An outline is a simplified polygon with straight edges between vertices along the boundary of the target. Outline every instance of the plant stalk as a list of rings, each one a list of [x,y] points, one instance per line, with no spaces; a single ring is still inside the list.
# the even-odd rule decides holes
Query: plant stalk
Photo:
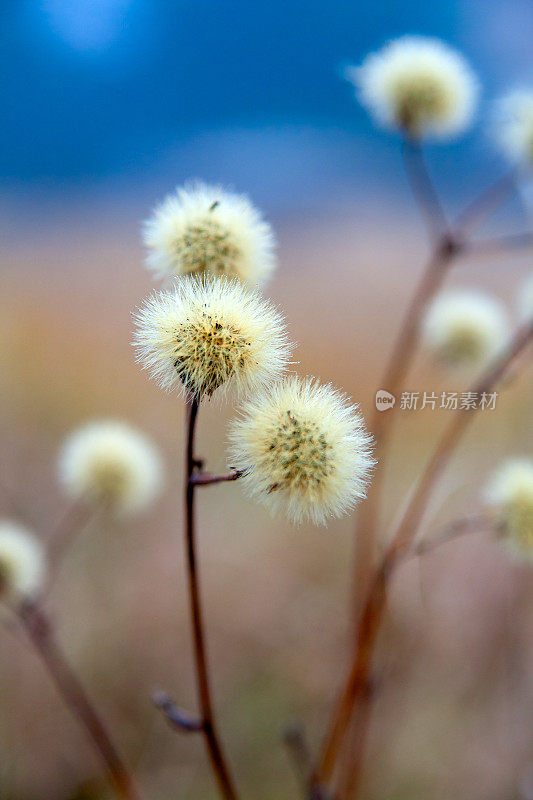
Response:
[[[40,657],[52,680],[69,709],[82,725],[100,757],[108,773],[109,781],[120,800],[141,800],[141,795],[129,771],[119,753],[105,725],[67,661],[56,641],[48,618],[37,604],[26,603],[19,609],[19,618],[33,646]]]
[[[196,484],[193,478],[197,462],[194,456],[194,444],[195,430],[199,407],[199,401],[191,396],[187,402],[187,435],[185,473],[185,506],[186,510],[185,535],[187,556],[189,595],[192,624],[197,686],[202,718],[201,732],[204,736],[211,765],[222,796],[227,800],[236,800],[237,796],[226,760],[220,743],[215,724],[211,695],[206,649],[204,626],[200,592],[196,550],[195,523],[195,492]]]

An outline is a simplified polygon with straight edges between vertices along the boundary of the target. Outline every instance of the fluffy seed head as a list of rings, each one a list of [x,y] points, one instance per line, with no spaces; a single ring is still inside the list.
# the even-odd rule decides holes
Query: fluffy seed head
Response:
[[[474,364],[481,363],[494,356],[505,342],[508,331],[507,321],[504,307],[496,299],[475,290],[457,290],[444,293],[438,297],[429,308],[424,321],[423,333],[426,344],[437,356],[450,365]]]
[[[84,499],[119,515],[124,515],[140,511],[152,501],[161,486],[162,476],[160,457],[151,442],[124,422],[109,420],[88,423],[70,435],[64,444],[59,459],[59,478],[69,495],[77,499]]]
[[[510,162],[520,164],[524,167],[529,169],[533,167],[533,90],[523,90],[513,92],[501,100],[496,107],[496,114],[495,131],[497,140],[503,153]]]
[[[533,271],[526,278],[521,285],[518,293],[517,302],[519,317],[521,321],[525,323],[533,319]]]
[[[16,522],[9,520],[1,520],[0,525],[0,600],[17,601],[34,597],[41,587],[43,582],[45,571],[45,563],[43,547],[36,537]]]
[[[523,559],[533,561],[533,460],[525,458],[517,458],[504,463],[494,474],[485,491],[485,499],[489,506],[496,511],[498,521],[503,532],[503,541],[511,552],[516,556]]]
[[[217,186],[210,186],[200,183],[178,189],[156,208],[152,216],[144,225],[143,238],[148,251],[146,264],[159,277],[199,274],[222,275],[238,278],[248,285],[263,285],[275,269],[276,261],[274,252],[275,240],[272,230],[246,196],[230,193]]]
[[[278,378],[286,366],[290,353],[284,321],[271,304],[254,291],[247,290],[237,280],[211,279],[191,277],[180,281],[173,290],[154,293],[135,316],[137,328],[134,340],[138,359],[151,373],[163,388],[189,392],[198,398],[209,397],[220,387],[227,388],[232,382],[240,392],[259,388]]]
[[[338,517],[347,512],[364,496],[373,462],[371,455],[371,436],[365,431],[364,422],[356,407],[330,385],[322,385],[311,379],[293,377],[276,384],[268,394],[258,396],[244,405],[241,417],[234,422],[230,434],[230,452],[231,464],[246,471],[242,481],[247,493],[275,510],[282,509],[294,523],[309,519],[316,524],[324,524],[329,516]]]
[[[460,132],[471,122],[478,95],[478,82],[464,58],[439,40],[413,36],[406,36],[388,43],[379,52],[368,55],[361,67],[349,67],[346,76],[356,86],[360,100],[369,110],[380,124],[403,130],[409,135],[417,137],[428,134],[440,137],[447,137]]]

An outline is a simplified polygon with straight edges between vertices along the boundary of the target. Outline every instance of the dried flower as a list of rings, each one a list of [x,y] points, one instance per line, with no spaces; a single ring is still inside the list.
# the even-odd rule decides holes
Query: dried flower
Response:
[[[0,525],[0,598],[15,601],[30,599],[36,595],[42,586],[45,572],[44,548],[36,537],[16,522],[9,520],[1,520]]]
[[[198,183],[178,190],[167,198],[156,208],[152,217],[145,223],[143,237],[148,250],[147,265],[159,277],[207,274],[218,276],[236,277],[251,286],[264,285],[276,267],[274,235],[270,226],[246,197],[225,191],[220,187]]]
[[[428,309],[423,326],[423,334],[426,345],[448,364],[455,365],[482,363],[497,353],[505,342],[508,332],[508,327],[504,308],[496,299],[475,290],[456,290],[440,294]]]
[[[101,506],[114,513],[124,515],[139,511],[148,505],[159,491],[162,480],[160,457],[153,445],[144,436],[122,421],[105,420],[88,423],[70,435],[63,446],[59,461],[59,477],[68,494],[77,499],[83,499]]]
[[[287,365],[290,353],[284,321],[271,304],[254,291],[247,290],[236,280],[195,278],[181,279],[173,290],[154,293],[136,315],[137,329],[134,342],[137,347],[138,360],[151,371],[152,376],[167,390],[176,388],[180,391],[191,393],[199,399],[233,383],[239,392],[258,389],[278,378]]]
[[[510,551],[518,558],[533,561],[533,460],[525,458],[517,458],[506,462],[497,470],[485,490],[485,499],[488,504],[496,513],[497,521],[503,533],[503,541]]]
[[[241,480],[248,494],[275,510],[282,509],[293,522],[310,520],[316,524],[324,524],[328,516],[338,517],[347,512],[364,496],[373,462],[371,455],[371,437],[365,430],[363,418],[346,397],[329,385],[322,385],[314,380],[291,377],[273,387],[270,393],[258,396],[244,405],[241,417],[233,423],[230,435],[231,465],[246,471]]]
[[[478,93],[478,83],[470,68],[461,55],[439,40],[413,36],[406,36],[388,43],[379,52],[368,55],[361,67],[350,67],[345,75],[356,86],[361,101],[381,124],[400,129],[414,137],[430,134],[440,137],[447,137],[460,132],[470,123],[475,109]]]
[[[513,92],[499,101],[496,108],[495,134],[503,153],[510,162],[520,164],[527,168],[533,167],[533,90],[523,90]]]

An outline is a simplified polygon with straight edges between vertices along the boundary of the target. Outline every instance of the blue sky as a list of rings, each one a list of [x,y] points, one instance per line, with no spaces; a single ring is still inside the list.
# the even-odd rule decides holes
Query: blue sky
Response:
[[[390,135],[376,132],[341,77],[344,64],[356,61],[389,38],[409,32],[439,36],[463,50],[481,76],[485,95],[478,127],[451,148],[457,161],[480,169],[493,160],[486,124],[490,98],[511,86],[533,83],[531,48],[533,37],[533,8],[529,0],[436,0],[432,2],[360,0],[330,2],[274,0],[264,3],[239,0],[3,0],[0,59],[3,76],[1,96],[0,171],[8,186],[68,191],[72,186],[88,188],[103,180],[132,179],[174,184],[192,176],[231,182],[241,189],[302,193],[335,191],[349,173],[350,181],[370,176],[379,183],[396,153],[396,143]],[[435,168],[446,185],[450,147],[435,152]]]

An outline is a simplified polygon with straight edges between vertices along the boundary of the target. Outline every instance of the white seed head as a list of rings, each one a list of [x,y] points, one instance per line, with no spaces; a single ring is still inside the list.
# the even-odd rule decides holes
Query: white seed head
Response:
[[[143,238],[148,251],[146,264],[159,277],[205,274],[240,278],[246,285],[263,286],[276,267],[275,251],[275,238],[270,226],[246,197],[225,191],[220,187],[198,183],[178,189],[158,206],[151,217],[144,225]]]
[[[152,501],[161,487],[162,479],[161,461],[158,452],[149,440],[122,421],[105,420],[88,423],[71,434],[64,443],[59,460],[59,478],[68,494],[73,498],[89,501],[117,515],[127,515],[141,510]]]
[[[423,327],[423,337],[428,348],[448,365],[477,364],[482,363],[496,355],[505,343],[508,333],[508,324],[504,308],[498,300],[475,290],[458,290],[442,293],[430,306],[425,317]]]
[[[364,497],[373,462],[371,455],[371,437],[365,430],[363,418],[346,397],[329,385],[322,385],[313,380],[291,377],[275,385],[268,394],[258,396],[244,405],[241,417],[233,423],[230,434],[230,456],[232,466],[246,471],[241,480],[247,493],[272,509],[284,511],[290,520],[296,522],[310,520],[316,524],[324,524],[329,516],[340,517]]]
[[[38,539],[31,533],[16,522],[9,520],[0,520],[0,600],[17,601],[34,597],[39,591],[43,583],[45,572],[45,563],[44,550]]]
[[[448,137],[465,129],[472,120],[478,96],[478,83],[469,66],[461,55],[439,40],[414,36],[407,36],[390,42],[379,51],[368,56],[360,67],[349,67],[345,76],[357,87],[359,99],[382,125],[400,129],[413,136],[433,135],[439,137]]]
[[[506,462],[496,471],[485,490],[485,499],[490,508],[496,512],[498,522],[503,533],[503,542],[515,556],[524,560],[533,561],[533,460],[526,458],[518,458]]]
[[[495,134],[502,152],[510,162],[521,165],[529,169],[533,167],[533,90],[522,90],[513,92],[500,100],[496,107],[495,122]]]
[[[138,359],[164,389],[190,393],[200,400],[203,396],[211,397],[216,390],[234,384],[239,393],[260,388],[277,379],[286,367],[290,354],[290,348],[283,319],[270,303],[255,291],[249,290],[236,280],[189,277],[180,280],[174,289],[153,294],[135,316],[137,328],[134,340]]]
[[[530,273],[522,283],[519,289],[517,300],[519,318],[521,322],[526,323],[533,319],[533,273]]]

